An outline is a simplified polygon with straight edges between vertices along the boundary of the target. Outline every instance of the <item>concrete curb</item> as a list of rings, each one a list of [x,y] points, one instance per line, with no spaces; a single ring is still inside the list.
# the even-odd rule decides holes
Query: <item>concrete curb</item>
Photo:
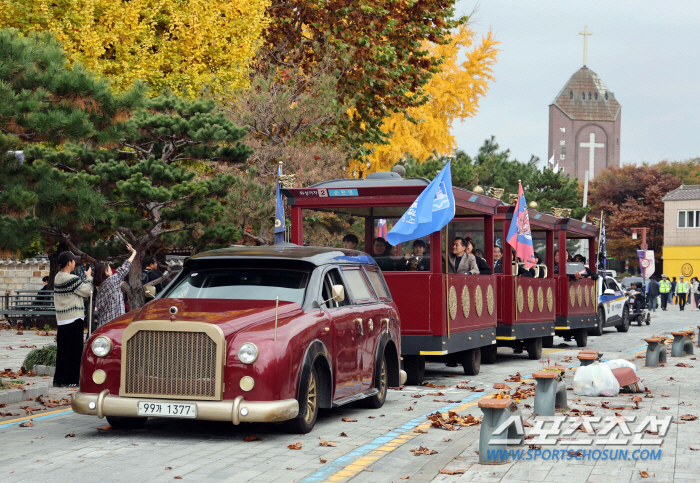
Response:
[[[33,369],[37,376],[49,375],[50,376],[55,376],[55,366],[35,365]]]
[[[40,396],[49,396],[49,385],[38,385],[37,384],[30,386],[26,386],[26,389],[12,389],[0,391],[0,404],[11,404],[25,401],[31,398],[35,399]]]

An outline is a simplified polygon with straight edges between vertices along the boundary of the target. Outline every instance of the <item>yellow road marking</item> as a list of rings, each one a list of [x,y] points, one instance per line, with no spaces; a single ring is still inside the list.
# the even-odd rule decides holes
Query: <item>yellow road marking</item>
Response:
[[[355,476],[384,456],[388,453],[393,451],[420,434],[415,432],[416,429],[428,430],[431,426],[431,421],[427,420],[414,428],[410,432],[402,434],[362,457],[354,461],[326,479],[325,482],[338,482]],[[498,393],[494,392],[483,396],[483,397],[456,407],[449,410],[455,412],[462,411],[469,407],[477,405],[480,400],[491,397]]]
[[[28,416],[21,418],[14,419],[2,422],[0,422],[0,426],[12,423],[34,419],[38,417],[49,415],[56,414],[69,411],[72,411],[71,407],[66,409],[58,410],[37,414],[30,416]]]

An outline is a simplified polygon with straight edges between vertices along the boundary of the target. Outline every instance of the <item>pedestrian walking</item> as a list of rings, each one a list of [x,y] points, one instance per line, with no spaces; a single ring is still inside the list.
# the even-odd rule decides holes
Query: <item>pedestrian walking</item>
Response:
[[[669,303],[674,304],[678,303],[677,302],[677,282],[676,277],[673,277],[671,282],[671,286],[670,297]]]
[[[79,385],[81,359],[83,350],[83,329],[85,317],[84,297],[89,297],[92,290],[92,276],[90,267],[83,273],[82,278],[70,273],[75,269],[76,261],[80,259],[71,252],[67,251],[61,253],[58,258],[59,270],[54,279],[54,303],[58,328],[57,333],[57,346],[56,369],[53,383],[53,387],[75,387]]]
[[[697,277],[693,277],[690,284],[691,288],[691,293],[694,298],[696,310],[700,310],[700,281]]]
[[[136,255],[136,252],[131,245],[127,244],[127,248],[131,253],[130,257],[124,262],[120,268],[113,272],[108,263],[101,263],[96,266],[95,283],[97,290],[97,294],[95,304],[95,308],[97,315],[97,326],[98,328],[110,321],[126,313],[125,308],[124,297],[121,287],[125,277],[129,272],[132,263]]]
[[[685,308],[687,294],[690,292],[690,287],[688,283],[684,279],[684,275],[680,275],[679,280],[677,284],[676,289],[680,311],[684,311],[684,306]]]
[[[667,305],[671,291],[671,283],[668,279],[668,277],[666,274],[662,274],[662,280],[659,284],[659,292],[661,297],[662,311],[667,311]]]
[[[657,299],[659,295],[659,284],[656,280],[655,276],[652,276],[647,286],[647,293],[649,304],[649,309],[655,312],[657,306],[658,301]]]

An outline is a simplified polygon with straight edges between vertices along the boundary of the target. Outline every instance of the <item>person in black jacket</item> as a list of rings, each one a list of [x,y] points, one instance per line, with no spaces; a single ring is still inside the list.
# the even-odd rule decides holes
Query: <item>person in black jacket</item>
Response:
[[[493,249],[494,251],[494,268],[493,272],[498,274],[499,273],[503,274],[502,256],[502,252],[501,248],[497,245],[495,245]]]
[[[594,281],[598,279],[598,275],[588,267],[587,268],[584,264],[585,274],[582,274],[582,278],[590,278]],[[574,258],[575,263],[576,262],[582,263],[586,264],[586,259],[583,255],[577,254]]]
[[[163,275],[158,269],[158,265],[154,258],[149,256],[144,259],[143,266],[147,267],[143,270],[142,279],[142,283],[145,284],[152,281],[156,280],[162,277]],[[156,294],[162,291],[163,287],[162,283],[160,283],[156,285],[155,284]]]
[[[475,249],[474,252],[475,257],[478,269],[479,269],[479,274],[484,275],[492,275],[493,272],[484,258],[483,259],[484,254],[481,249]]]
[[[649,307],[652,311],[656,311],[657,305],[657,299],[659,295],[659,284],[656,280],[656,276],[651,276],[649,282],[647,286],[647,294],[649,301]]]

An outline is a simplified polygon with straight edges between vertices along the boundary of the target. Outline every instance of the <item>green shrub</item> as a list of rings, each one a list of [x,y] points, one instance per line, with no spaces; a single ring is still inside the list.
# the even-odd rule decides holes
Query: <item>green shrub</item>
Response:
[[[23,365],[27,371],[33,370],[35,365],[56,366],[57,346],[55,345],[50,345],[42,348],[33,349],[30,353],[28,353],[23,363]]]

